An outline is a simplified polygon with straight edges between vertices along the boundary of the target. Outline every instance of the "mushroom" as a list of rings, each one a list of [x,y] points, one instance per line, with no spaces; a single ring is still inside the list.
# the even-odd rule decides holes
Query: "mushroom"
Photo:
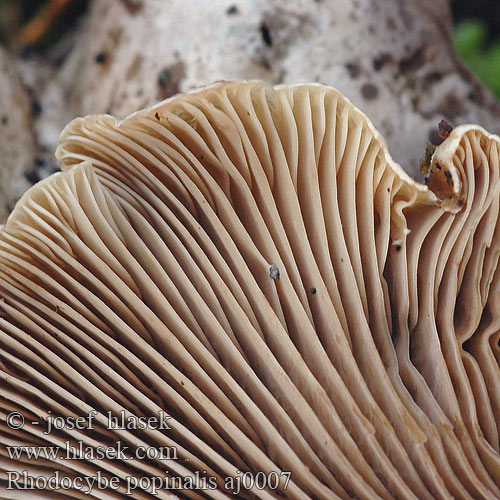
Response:
[[[102,114],[73,120],[62,133],[57,155],[62,171],[38,183],[23,196],[0,233],[0,347],[2,461],[2,496],[10,486],[21,499],[30,485],[51,490],[48,480],[58,474],[58,493],[75,498],[163,498],[418,499],[494,499],[500,497],[500,309],[499,138],[474,125],[457,126],[431,156],[427,185],[415,182],[390,157],[384,139],[367,118],[336,90],[322,85],[272,86],[259,82],[224,82],[173,98],[121,120]],[[43,454],[36,460],[10,454],[17,446],[62,447],[55,457]]]

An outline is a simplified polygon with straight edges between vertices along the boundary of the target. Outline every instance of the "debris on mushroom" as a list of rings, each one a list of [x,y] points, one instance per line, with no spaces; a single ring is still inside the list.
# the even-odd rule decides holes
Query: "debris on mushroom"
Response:
[[[450,137],[449,136],[453,129],[452,125],[445,120],[443,118],[438,124],[438,133],[440,138],[444,139],[448,137]]]
[[[172,98],[120,121],[105,114],[75,119],[63,130],[57,156],[63,171],[38,183],[21,198],[0,234],[0,393],[2,496],[10,483],[18,498],[32,498],[29,484],[52,499],[48,478],[58,476],[60,493],[71,498],[229,498],[475,500],[500,498],[500,306],[499,138],[474,125],[457,126],[429,157],[428,185],[415,182],[390,157],[384,139],[368,119],[337,91],[323,85],[272,86],[259,82],[226,82]],[[22,446],[84,449],[87,453],[31,459],[6,453]],[[82,478],[100,480],[99,486],[86,486]]]
[[[428,181],[428,175],[431,170],[432,157],[437,147],[434,143],[428,142],[425,151],[424,157],[420,161],[420,171],[426,175],[425,179],[425,183],[429,182]],[[451,131],[452,133],[453,128],[446,120],[442,119],[437,125],[439,138],[444,139],[450,136]],[[436,169],[440,170],[441,168],[438,164]]]
[[[280,278],[280,272],[278,267],[274,265],[272,265],[269,270],[269,274],[271,278],[271,279],[275,280]]]
[[[437,147],[437,146],[433,144],[430,142],[428,142],[426,147],[424,156],[420,161],[420,172],[424,173],[426,176],[429,174],[432,160],[432,157]],[[427,176],[426,179],[427,181]]]

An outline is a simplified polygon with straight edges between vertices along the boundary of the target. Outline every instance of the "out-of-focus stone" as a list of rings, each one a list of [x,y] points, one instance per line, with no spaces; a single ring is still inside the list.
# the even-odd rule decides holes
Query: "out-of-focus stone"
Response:
[[[34,166],[35,151],[32,130],[32,115],[37,113],[37,102],[31,99],[27,92],[20,82],[16,69],[8,55],[4,50],[0,48],[0,184],[0,222],[4,222],[16,202],[25,190],[29,187],[31,183],[26,176]]]
[[[147,1],[93,0],[86,22],[75,39],[74,49],[43,97],[52,101],[46,108],[57,110],[53,100],[63,88],[67,99],[58,108],[64,111],[51,118],[51,129],[61,126],[73,115],[107,112],[122,116],[181,91],[223,79],[260,79],[273,83],[321,82],[338,88],[370,117],[388,140],[392,154],[411,174],[419,178],[419,162],[428,140],[439,140],[436,125],[443,117],[454,124],[469,122],[478,123],[495,132],[500,132],[500,107],[492,95],[476,82],[457,60],[450,38],[450,16],[447,0],[423,0],[402,2],[398,0],[315,0],[238,0],[214,0],[207,2],[192,0],[151,0]]]

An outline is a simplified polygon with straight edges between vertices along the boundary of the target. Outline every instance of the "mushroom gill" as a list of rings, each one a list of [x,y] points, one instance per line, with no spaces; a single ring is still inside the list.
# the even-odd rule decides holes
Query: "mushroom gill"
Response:
[[[390,158],[385,142],[367,118],[334,89],[319,85],[272,87],[257,81],[219,84],[173,98],[121,120],[102,114],[73,120],[63,131],[57,155],[63,171],[37,184],[22,197],[0,234],[0,433],[0,495],[16,490],[17,498],[28,498],[31,478],[59,475],[59,494],[74,498],[230,498],[471,500],[500,498],[500,306],[499,139],[476,126],[457,126],[432,156],[427,186],[415,182]],[[83,446],[88,454],[31,457],[10,455],[21,446],[42,450]],[[112,418],[151,422],[143,429],[109,425]],[[97,450],[126,447],[123,455],[97,456]],[[102,481],[86,491],[80,478],[98,478]],[[12,413],[24,417],[24,426],[12,425]],[[160,414],[167,425],[151,425]],[[71,427],[79,416],[86,425]]]

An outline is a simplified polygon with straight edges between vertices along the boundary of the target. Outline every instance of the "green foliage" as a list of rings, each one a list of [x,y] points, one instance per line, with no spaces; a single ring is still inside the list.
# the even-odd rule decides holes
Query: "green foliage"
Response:
[[[461,23],[455,28],[453,36],[455,45],[458,53],[468,66],[484,84],[488,86],[499,98],[500,96],[500,41],[498,39],[488,43],[488,33],[487,28],[484,22],[477,20],[469,20]]]

